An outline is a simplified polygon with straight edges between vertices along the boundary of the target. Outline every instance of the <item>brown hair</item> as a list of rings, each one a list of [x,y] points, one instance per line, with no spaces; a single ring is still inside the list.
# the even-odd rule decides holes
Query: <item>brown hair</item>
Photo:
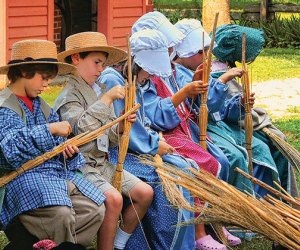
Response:
[[[140,66],[135,63],[133,63],[132,71],[132,75],[136,75],[137,77],[138,73],[143,69]],[[128,65],[127,60],[123,68],[123,75],[127,80],[128,78]],[[132,62],[134,62],[134,60],[132,57]]]
[[[86,58],[89,54],[93,52],[93,51],[89,51],[87,52],[80,52],[78,53],[80,58],[82,59]],[[71,55],[67,57],[66,56],[65,61],[67,63],[72,64],[72,60]],[[100,51],[99,52],[103,53],[106,57],[106,58],[108,57],[108,53]],[[97,52],[99,51],[94,51],[96,52]]]
[[[13,83],[17,81],[18,79],[23,78],[29,79],[33,78],[36,73],[38,73],[42,75],[46,75],[46,78],[50,79],[55,77],[56,76],[58,72],[58,66],[54,64],[40,63],[38,64],[26,64],[14,66],[10,67],[7,76],[10,82]]]

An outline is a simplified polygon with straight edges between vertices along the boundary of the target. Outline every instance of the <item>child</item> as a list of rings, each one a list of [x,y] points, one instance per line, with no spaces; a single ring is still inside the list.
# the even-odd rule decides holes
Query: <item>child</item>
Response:
[[[69,121],[73,129],[74,134],[95,129],[115,119],[112,106],[114,99],[124,99],[124,87],[118,86],[103,94],[104,88],[98,86],[95,82],[103,70],[104,65],[110,65],[122,60],[126,57],[126,53],[119,49],[107,45],[106,38],[103,34],[96,32],[83,32],[71,36],[66,39],[66,51],[59,54],[60,60],[72,63],[73,65],[77,67],[78,75],[69,75],[67,84],[56,100],[54,106],[63,120]],[[112,128],[107,130],[105,135],[81,148],[81,150],[87,162],[85,166],[82,168],[85,178],[95,183],[106,196],[106,217],[100,229],[98,240],[98,244],[104,249],[112,249],[119,216],[122,208],[122,196],[111,184],[115,172],[116,166],[110,163],[107,156],[108,148],[112,146],[116,146],[119,138],[123,131],[123,121]],[[118,229],[114,246],[119,249],[123,249],[130,236],[137,226],[139,219],[142,219],[151,203],[153,194],[152,188],[147,184],[142,182],[138,178],[124,170],[123,173],[122,194],[131,199],[133,203],[124,209],[122,214],[123,222]],[[128,118],[130,122],[134,122],[137,116],[133,115]]]
[[[207,139],[208,153],[197,144],[193,142],[190,130],[189,116],[192,115],[189,109],[186,105],[185,101],[188,96],[196,95],[196,93],[202,93],[206,91],[208,86],[194,82],[189,84],[179,92],[177,92],[175,77],[173,74],[169,77],[154,77],[151,84],[143,94],[145,101],[145,111],[152,124],[153,128],[160,131],[168,131],[168,134],[164,133],[167,142],[175,148],[178,153],[185,157],[193,159],[200,166],[211,172],[226,181],[228,177],[228,172],[229,164],[228,160],[221,150],[213,144],[209,138]],[[161,31],[168,38],[168,48],[170,54],[173,50],[181,41],[184,37],[183,33],[178,30],[162,13],[155,11],[146,14],[136,21],[132,28],[132,33],[145,29],[152,29]],[[157,92],[165,92],[162,95]]]
[[[6,193],[0,218],[2,225],[6,228],[17,218],[28,231],[39,240],[51,238],[58,244],[65,241],[77,242],[88,247],[103,221],[105,209],[104,204],[105,196],[92,184],[75,172],[85,163],[76,146],[69,146],[63,153],[41,164],[37,167],[22,174],[6,185]],[[7,74],[10,84],[0,93],[0,155],[1,169],[16,171],[26,162],[51,150],[56,146],[62,143],[67,136],[73,131],[68,122],[60,122],[58,116],[38,95],[42,93],[48,85],[48,80],[55,77],[57,74],[73,72],[75,67],[57,61],[56,45],[52,42],[41,40],[24,40],[14,44],[12,48],[12,58],[6,66],[0,67],[0,74]],[[15,249],[26,249],[20,242],[16,242]]]
[[[136,101],[142,105],[137,113],[137,120],[131,127],[129,149],[133,154],[128,154],[124,165],[126,170],[149,183],[153,188],[155,193],[153,201],[143,220],[143,227],[149,244],[152,249],[194,249],[194,226],[181,226],[180,223],[189,221],[192,217],[191,213],[171,207],[165,195],[159,178],[154,168],[140,163],[138,158],[135,155],[143,154],[160,155],[164,161],[172,164],[184,169],[192,166],[189,159],[185,159],[179,155],[174,153],[174,148],[160,138],[159,134],[150,128],[151,124],[145,114],[142,91],[148,87],[150,77],[154,75],[159,76],[168,76],[172,73],[169,59],[167,41],[161,32],[154,30],[144,30],[134,33],[130,39],[133,58],[133,72],[137,77]],[[118,85],[124,86],[127,75],[127,66],[126,64],[123,72],[117,67],[108,67],[100,74],[99,83],[107,85],[107,91]],[[147,249],[147,243],[143,239],[142,231],[137,229],[126,245],[126,249]],[[124,100],[114,100],[114,108],[116,115],[120,114],[124,108]],[[110,150],[110,160],[117,163],[117,154],[116,150]],[[184,190],[180,190],[187,200],[191,200],[191,194]],[[153,62],[159,62],[159,64]]]
[[[235,66],[235,62],[237,61],[241,62],[242,52],[242,34],[246,33],[246,62],[249,63],[253,62],[262,50],[264,45],[264,34],[262,30],[245,27],[238,25],[223,25],[218,28],[216,34],[216,41],[219,45],[212,51],[219,61],[213,61],[213,67],[216,72],[213,72],[213,76],[217,77],[224,72],[227,72],[230,68]],[[253,149],[255,162],[265,162],[264,158],[272,159],[276,162],[270,166],[273,166],[273,177],[276,181],[280,181],[281,184],[286,190],[294,195],[298,196],[297,186],[295,184],[295,178],[293,170],[288,161],[261,130],[263,127],[267,127],[282,138],[285,138],[284,134],[273,125],[270,118],[265,110],[259,106],[252,109],[253,125],[254,126]],[[229,87],[227,94],[227,106],[224,113],[223,118],[226,122],[228,126],[227,127],[232,135],[239,129],[238,122],[242,122],[240,116],[240,107],[235,104],[235,100],[241,96],[242,92],[242,86],[234,79],[233,79],[227,83]],[[254,147],[259,147],[257,141],[258,141],[260,145],[264,144],[267,150],[255,149]],[[240,136],[233,136],[238,142]]]
[[[182,156],[194,160],[197,164],[199,168],[207,171],[226,180],[228,175],[228,161],[223,152],[212,144],[208,142],[209,152],[205,151],[201,146],[193,141],[190,124],[190,111],[186,105],[185,101],[188,96],[193,96],[205,92],[208,86],[199,81],[192,82],[184,87],[181,91],[178,91],[173,73],[171,76],[153,77],[149,86],[143,93],[144,103],[146,116],[150,119],[151,125],[155,130],[162,131],[167,143],[174,147],[175,151]],[[165,16],[158,12],[148,13],[143,16],[133,25],[132,29],[133,33],[137,32],[144,29],[152,29],[161,31],[168,39],[169,52],[172,52],[174,46],[182,40],[182,33],[177,30],[169,21]],[[197,247],[202,247],[198,249],[209,249],[209,247],[220,250],[227,249],[224,245],[217,242],[206,232],[204,225],[195,225],[195,236]],[[153,61],[158,65],[160,65],[160,61]],[[217,157],[222,163],[221,165],[215,158]]]

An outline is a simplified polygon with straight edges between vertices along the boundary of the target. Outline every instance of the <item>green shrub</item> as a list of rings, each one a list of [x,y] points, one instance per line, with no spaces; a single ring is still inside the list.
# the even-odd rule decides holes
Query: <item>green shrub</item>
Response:
[[[245,20],[240,20],[239,23],[241,25],[256,28],[260,28],[260,27],[264,30],[266,38],[266,47],[273,48],[300,48],[300,18],[294,15],[291,15],[290,18],[282,18],[279,16],[275,17],[272,21],[261,22],[261,23]]]

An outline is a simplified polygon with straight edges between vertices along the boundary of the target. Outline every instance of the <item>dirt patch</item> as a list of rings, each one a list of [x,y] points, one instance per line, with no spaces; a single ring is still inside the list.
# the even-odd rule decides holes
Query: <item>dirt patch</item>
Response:
[[[256,102],[255,106],[260,106],[266,109],[269,113],[272,118],[279,118],[285,116],[293,116],[300,115],[300,78],[290,78],[283,80],[272,80],[264,82],[254,83],[252,88],[256,95]]]

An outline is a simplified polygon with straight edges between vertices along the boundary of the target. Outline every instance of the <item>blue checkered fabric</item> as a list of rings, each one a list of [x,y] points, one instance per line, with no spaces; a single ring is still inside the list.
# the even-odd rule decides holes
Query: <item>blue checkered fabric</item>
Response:
[[[49,160],[37,167],[20,175],[6,186],[6,192],[0,218],[1,223],[4,227],[10,222],[12,218],[26,211],[41,207],[59,205],[65,205],[71,207],[72,204],[67,192],[66,180],[71,180],[83,194],[99,205],[103,203],[105,199],[103,193],[92,184],[84,179],[76,172],[84,163],[83,155],[79,154],[70,161],[64,161],[64,158],[60,155]],[[38,96],[33,102],[33,112],[31,112],[23,101],[19,100],[26,114],[26,126],[20,116],[13,111],[7,108],[0,108],[0,169],[5,169],[16,170],[26,162],[48,151],[51,151],[54,147],[63,142],[63,138],[51,135],[47,123],[58,122],[60,117],[52,110],[47,122],[40,107],[40,100]]]

